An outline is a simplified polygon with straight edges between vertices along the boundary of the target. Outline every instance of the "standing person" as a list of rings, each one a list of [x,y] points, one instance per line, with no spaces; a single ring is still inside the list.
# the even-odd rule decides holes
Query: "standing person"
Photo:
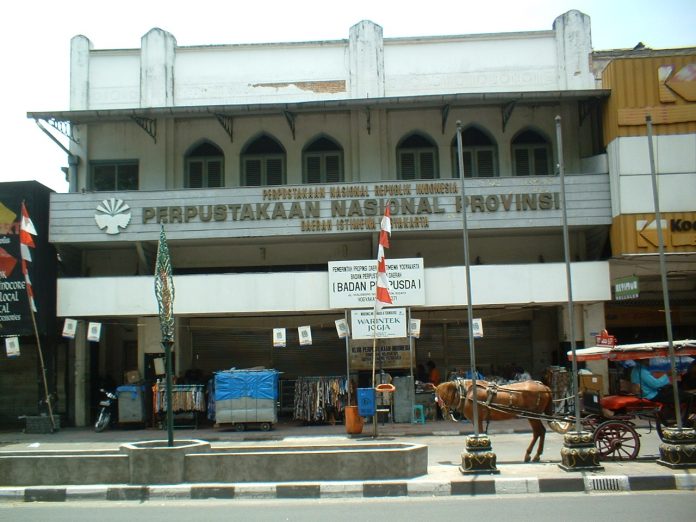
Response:
[[[440,373],[435,364],[432,360],[427,361],[428,377],[428,382],[432,383],[434,386],[438,386],[441,381]]]

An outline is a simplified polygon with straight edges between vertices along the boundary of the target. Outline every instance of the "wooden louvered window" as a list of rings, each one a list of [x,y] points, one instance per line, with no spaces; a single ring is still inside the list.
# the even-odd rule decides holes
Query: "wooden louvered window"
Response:
[[[497,165],[497,148],[493,140],[486,134],[477,128],[472,126],[464,130],[462,134],[462,153],[464,169],[464,174],[466,178],[496,177],[499,175]],[[454,177],[459,178],[459,163],[457,155],[456,136],[452,143],[453,153]]]
[[[404,180],[427,179],[435,179],[439,178],[437,155],[437,150],[434,144],[426,138],[418,134],[414,134],[402,141],[397,150],[397,160],[398,178]]]
[[[303,150],[303,155],[304,159],[303,164],[303,177],[305,183],[336,183],[344,181],[343,168],[343,152],[341,148],[337,143],[327,137],[322,137],[315,140]]]
[[[550,144],[539,134],[531,130],[527,130],[520,133],[512,142],[512,148],[514,164],[514,174],[517,176],[544,176],[552,174],[551,161]]]
[[[185,184],[187,188],[218,188],[224,186],[224,159],[222,151],[212,143],[204,142],[195,148],[186,158],[186,182]]]
[[[263,186],[282,185],[286,183],[285,164],[285,152],[281,145],[274,139],[267,135],[262,135],[245,147],[241,157],[242,172],[241,181],[242,186]]]

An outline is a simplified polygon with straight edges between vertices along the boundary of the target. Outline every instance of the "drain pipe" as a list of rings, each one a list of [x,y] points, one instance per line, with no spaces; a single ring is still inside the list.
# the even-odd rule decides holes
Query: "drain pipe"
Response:
[[[66,153],[68,157],[68,170],[66,178],[69,184],[69,192],[77,192],[77,170],[79,163],[79,156],[74,154],[67,148],[50,132],[42,124],[38,119],[33,120],[41,130]]]

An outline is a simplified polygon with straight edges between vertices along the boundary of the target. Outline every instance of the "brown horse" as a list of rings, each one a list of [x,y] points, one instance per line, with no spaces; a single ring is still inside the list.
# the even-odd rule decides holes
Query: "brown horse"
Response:
[[[533,448],[538,439],[539,443],[533,462],[538,462],[543,451],[546,430],[540,419],[530,417],[536,414],[552,415],[552,393],[550,388],[540,382],[531,380],[503,385],[477,380],[476,383],[478,407],[478,427],[479,433],[483,433],[483,420],[503,420],[521,417],[526,417],[530,423],[533,433],[532,441],[525,453],[525,463],[530,461]],[[453,408],[473,423],[473,391],[472,380],[461,380],[445,382],[436,387],[436,398],[445,418],[450,417],[449,410]],[[529,418],[524,414],[531,414]]]

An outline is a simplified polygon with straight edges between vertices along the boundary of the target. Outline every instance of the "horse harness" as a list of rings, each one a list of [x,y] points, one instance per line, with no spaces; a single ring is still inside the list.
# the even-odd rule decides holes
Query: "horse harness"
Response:
[[[485,401],[481,401],[477,400],[477,404],[486,407],[489,414],[491,409],[504,413],[512,413],[516,414],[525,413],[525,410],[521,410],[515,407],[513,401],[513,393],[523,393],[526,391],[513,389],[490,382],[486,382],[486,397]],[[468,396],[474,385],[473,382],[469,386],[465,388],[464,379],[456,379],[457,392],[459,396],[459,401],[456,409],[459,410],[462,404],[463,398]],[[508,404],[496,403],[492,403],[497,396],[499,391],[508,392]],[[539,408],[541,401],[541,394],[537,394],[536,401],[536,407]],[[487,415],[485,420],[488,424],[491,418]],[[476,386],[479,386],[478,381],[476,381]],[[472,393],[472,401],[474,396]]]

